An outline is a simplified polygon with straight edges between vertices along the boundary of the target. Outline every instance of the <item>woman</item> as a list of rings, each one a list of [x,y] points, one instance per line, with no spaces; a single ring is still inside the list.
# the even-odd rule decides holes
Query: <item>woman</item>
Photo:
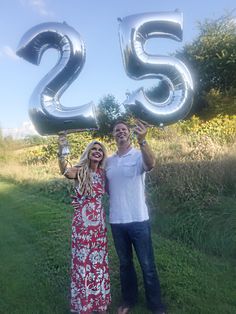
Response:
[[[107,307],[111,303],[110,286],[110,281],[108,269],[107,234],[105,223],[105,213],[102,206],[102,197],[105,192],[105,177],[103,168],[106,155],[106,151],[104,146],[100,142],[94,141],[88,145],[81,157],[79,162],[76,166],[67,168],[65,158],[59,154],[59,164],[61,173],[69,179],[73,179],[75,184],[75,196],[73,196],[72,205],[74,208],[74,212],[72,224],[72,261],[71,284],[71,312],[83,314],[87,314],[95,312],[102,314],[106,313]],[[62,152],[62,146],[63,138],[59,136],[59,152]]]

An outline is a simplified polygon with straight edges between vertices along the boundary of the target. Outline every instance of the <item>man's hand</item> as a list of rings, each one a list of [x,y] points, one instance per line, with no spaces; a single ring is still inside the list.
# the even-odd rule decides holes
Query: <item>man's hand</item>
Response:
[[[147,142],[145,140],[145,136],[146,138],[148,124],[139,120],[136,121],[136,127],[135,125],[134,131],[136,134],[138,142],[140,146],[141,151],[145,170],[148,171],[152,169],[154,167],[155,163],[155,157]]]
[[[141,143],[145,138],[147,133],[147,129],[145,125],[141,121],[137,120],[136,123],[136,125],[133,130],[135,133],[137,137],[138,142]]]

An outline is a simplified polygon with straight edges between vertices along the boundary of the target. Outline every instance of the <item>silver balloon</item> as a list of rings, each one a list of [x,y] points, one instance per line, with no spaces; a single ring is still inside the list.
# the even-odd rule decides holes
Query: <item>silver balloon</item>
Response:
[[[61,131],[68,130],[71,132],[75,130],[96,129],[97,127],[95,106],[92,102],[84,105],[73,107],[65,107],[60,102],[60,98],[63,93],[78,76],[85,62],[85,49],[84,44],[79,34],[71,27],[65,23],[59,23],[51,22],[37,25],[25,33],[20,42],[17,51],[17,55],[34,64],[39,65],[43,54],[48,48],[54,48],[58,50],[60,54],[58,62],[40,82],[36,87],[30,99],[29,114],[32,121],[37,131],[42,135],[56,134]]]
[[[158,55],[150,55],[144,49],[146,41],[151,38],[166,38],[178,41],[182,41],[183,25],[183,14],[175,10],[175,12],[164,12],[140,14],[128,16],[120,20],[119,31],[119,36],[124,66],[128,76],[135,80],[150,79],[155,78],[164,81],[168,89],[168,96],[164,100],[158,100],[152,101],[142,87],[129,95],[124,103],[125,107],[133,113],[137,117],[149,123],[156,125],[164,125],[172,123],[184,118],[191,110],[193,99],[193,82],[189,71],[183,62],[174,57]]]

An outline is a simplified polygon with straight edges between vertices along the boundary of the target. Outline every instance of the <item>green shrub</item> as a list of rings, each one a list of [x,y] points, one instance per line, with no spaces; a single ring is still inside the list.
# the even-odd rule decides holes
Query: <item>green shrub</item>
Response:
[[[194,139],[196,138],[200,138],[204,136],[210,137],[211,139],[222,144],[229,143],[233,143],[236,138],[236,115],[231,116],[219,114],[212,119],[208,121],[202,120],[198,117],[194,116],[190,119],[179,123],[180,130],[185,134]]]
[[[51,160],[55,160],[57,158],[58,148],[58,136],[53,136],[48,139],[46,144],[29,148],[25,150],[25,154],[21,157],[24,159],[24,163],[29,164],[44,164]],[[85,148],[91,141],[96,140],[100,141],[104,143],[109,153],[115,150],[115,143],[111,143],[110,139],[105,137],[102,139],[93,137],[93,133],[85,132],[82,133],[68,134],[68,139],[70,150],[69,158],[72,162],[74,160],[78,161],[81,155]]]

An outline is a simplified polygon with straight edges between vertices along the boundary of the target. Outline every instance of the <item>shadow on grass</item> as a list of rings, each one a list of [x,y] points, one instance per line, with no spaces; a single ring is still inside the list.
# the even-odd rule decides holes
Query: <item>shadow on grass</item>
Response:
[[[227,258],[235,258],[236,252],[236,157],[220,160],[195,162],[172,163],[158,164],[156,168],[151,172],[147,178],[147,194],[148,200],[151,210],[151,214],[154,230],[171,239],[178,240],[192,247],[196,247],[205,252]]]
[[[70,214],[66,208],[66,206],[35,193],[30,189],[17,186],[5,181],[0,183],[1,200],[0,209],[0,245],[1,249],[0,270],[0,290],[1,298],[0,305],[1,313],[67,313],[68,311],[68,305],[70,249]]]
[[[38,313],[56,313],[61,314],[68,313],[69,295],[70,239],[72,210],[68,205],[56,200],[56,192],[49,197],[44,195],[42,184],[26,185],[18,186],[3,180],[0,184],[1,199],[0,212],[0,240],[1,252],[0,267],[1,295],[0,308],[3,313],[33,314]],[[153,233],[153,244],[161,282],[163,297],[168,306],[168,313],[177,314],[234,313],[236,309],[235,293],[236,289],[236,283],[233,279],[236,274],[235,267],[228,261],[203,254],[193,249],[188,248],[180,243],[168,240]],[[108,227],[110,268],[112,287],[112,294],[113,302],[109,313],[116,313],[116,309],[120,299],[119,270],[118,262],[111,237],[110,229]],[[141,271],[135,258],[140,289],[140,299],[139,303],[132,312],[134,314],[149,313],[145,306],[145,302]]]

